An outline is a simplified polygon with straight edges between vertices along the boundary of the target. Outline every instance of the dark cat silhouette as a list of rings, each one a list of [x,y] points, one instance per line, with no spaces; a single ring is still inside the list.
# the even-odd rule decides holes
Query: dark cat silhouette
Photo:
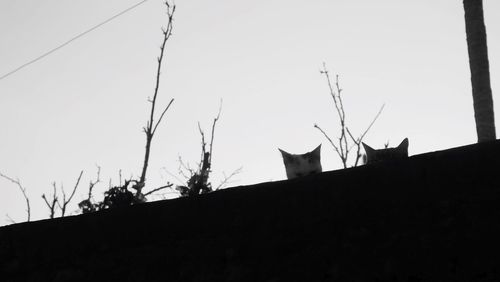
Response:
[[[383,161],[392,160],[403,159],[408,157],[408,149],[409,143],[408,138],[405,138],[400,145],[394,148],[374,149],[364,143],[362,143],[366,153],[366,163],[368,164]]]

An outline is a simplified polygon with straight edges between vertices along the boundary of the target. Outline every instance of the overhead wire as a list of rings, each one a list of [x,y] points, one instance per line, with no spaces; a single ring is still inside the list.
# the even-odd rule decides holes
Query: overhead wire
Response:
[[[131,6],[100,23],[82,32],[63,43],[52,49],[29,61],[10,71],[0,77],[0,81],[28,66],[46,57],[85,35],[108,23],[113,20],[134,9],[150,0],[143,0]]]

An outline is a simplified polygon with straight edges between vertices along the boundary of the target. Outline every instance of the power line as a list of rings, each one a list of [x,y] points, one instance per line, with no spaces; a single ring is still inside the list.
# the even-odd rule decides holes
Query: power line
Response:
[[[64,47],[70,43],[83,36],[91,32],[105,24],[130,11],[144,3],[149,0],[144,0],[128,8],[109,18],[102,22],[83,32],[77,35],[65,42],[60,45],[33,59],[9,72],[1,76],[0,79],[1,80],[36,62],[47,56]]]

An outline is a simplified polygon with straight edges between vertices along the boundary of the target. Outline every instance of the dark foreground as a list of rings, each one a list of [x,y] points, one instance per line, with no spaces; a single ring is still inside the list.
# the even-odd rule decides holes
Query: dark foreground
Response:
[[[500,281],[500,140],[490,143],[463,147],[415,156],[403,161],[329,172],[300,179],[233,188],[198,197],[156,202],[86,215],[0,227],[0,281],[252,281]]]

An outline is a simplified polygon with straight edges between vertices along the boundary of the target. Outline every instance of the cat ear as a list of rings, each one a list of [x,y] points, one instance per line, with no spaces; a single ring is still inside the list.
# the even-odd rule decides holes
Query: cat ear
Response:
[[[280,149],[279,147],[278,149],[281,153],[283,158],[288,158],[292,155],[291,154],[285,151]]]
[[[375,151],[376,150],[372,148],[363,142],[362,143],[363,146],[367,156],[369,156],[373,155],[373,154]]]
[[[303,155],[310,161],[310,162],[314,160],[320,160],[321,156],[321,144],[313,150]]]
[[[397,148],[400,149],[407,151],[409,146],[409,142],[408,138],[405,138]]]
[[[294,158],[293,158],[292,154],[289,153],[285,151],[278,148],[279,152],[280,151],[282,155],[282,157],[285,163],[292,163],[294,162]]]
[[[316,147],[313,151],[311,151],[312,154],[316,156],[320,156],[321,146],[323,144],[320,144],[320,145]]]

